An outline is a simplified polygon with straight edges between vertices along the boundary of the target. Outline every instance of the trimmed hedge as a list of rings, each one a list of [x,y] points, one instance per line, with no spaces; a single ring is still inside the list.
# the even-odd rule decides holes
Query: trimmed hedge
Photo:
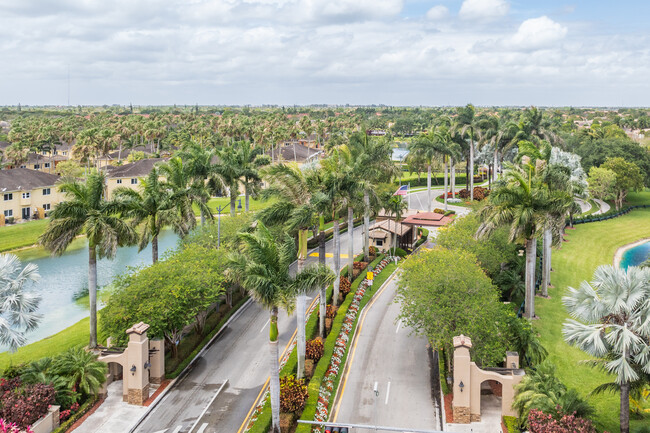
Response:
[[[446,395],[452,392],[451,391],[447,382],[447,374],[448,374],[446,369],[444,360],[444,356],[441,356],[440,352],[438,352],[438,356],[439,372],[440,377],[439,379],[442,392],[445,396]]]
[[[611,209],[609,211],[599,215],[588,215],[584,217],[578,217],[573,219],[573,225],[579,224],[602,221],[607,220],[621,216],[626,214],[630,212],[631,210],[641,208],[650,208],[650,205],[634,205],[632,206],[624,206],[621,210]],[[569,225],[571,219],[567,218],[566,220],[566,224]]]
[[[504,416],[502,417],[503,421],[503,425],[504,424],[506,428],[506,432],[503,433],[519,433],[520,431],[519,426],[519,422],[518,418],[510,416]]]
[[[79,408],[73,415],[68,418],[65,422],[61,423],[59,427],[52,432],[55,433],[64,433],[78,420],[90,410],[99,399],[97,396],[93,396],[83,404]]]

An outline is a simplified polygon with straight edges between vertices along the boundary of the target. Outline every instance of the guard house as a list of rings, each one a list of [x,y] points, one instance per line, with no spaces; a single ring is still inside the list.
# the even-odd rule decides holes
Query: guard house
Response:
[[[376,223],[369,228],[369,236],[372,246],[374,246],[379,250],[384,252],[389,250],[395,244],[400,248],[404,250],[411,250],[416,240],[415,237],[413,227],[387,219]]]

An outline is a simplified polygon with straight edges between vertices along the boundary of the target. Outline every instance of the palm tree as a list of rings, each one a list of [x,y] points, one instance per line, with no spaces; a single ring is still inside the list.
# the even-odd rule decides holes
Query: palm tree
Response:
[[[431,170],[434,159],[439,155],[440,147],[437,139],[435,135],[435,128],[431,127],[427,133],[420,136],[410,145],[410,149],[417,157],[425,160],[427,164],[427,211],[431,213],[433,199],[431,193]]]
[[[215,167],[212,161],[215,157],[217,153],[214,149],[210,149],[193,140],[176,155],[182,160],[176,162],[174,157],[168,162],[167,168],[162,168],[167,177],[168,182],[183,190],[189,188],[195,192],[196,201],[200,208],[201,221],[201,225],[205,224],[206,216],[211,219],[213,215],[206,204],[210,196],[210,189],[207,185],[215,185]]]
[[[568,296],[563,297],[563,302],[572,318],[564,322],[563,335],[568,343],[576,346],[597,359],[592,364],[600,367],[615,377],[616,388],[620,391],[620,432],[629,433],[629,400],[631,386],[641,379],[639,371],[650,372],[650,290],[650,270],[631,266],[626,270],[608,265],[597,267],[592,282],[583,281],[578,289],[570,287]]]
[[[272,430],[279,432],[279,400],[280,396],[279,373],[278,329],[277,324],[279,307],[283,306],[286,308],[297,294],[332,282],[333,275],[330,269],[319,264],[305,268],[292,277],[289,272],[290,266],[297,256],[294,241],[287,235],[282,242],[278,242],[262,222],[258,222],[254,233],[243,233],[239,235],[242,242],[242,250],[229,255],[227,274],[232,280],[239,282],[260,305],[270,311],[269,356],[271,371],[270,388],[272,415]]]
[[[118,247],[135,243],[136,239],[135,231],[120,215],[127,210],[124,202],[118,199],[104,200],[105,178],[104,173],[91,173],[84,183],[74,180],[61,183],[59,188],[69,199],[58,204],[50,214],[50,222],[45,232],[40,237],[38,241],[55,255],[62,255],[77,235],[84,234],[88,241],[89,261],[88,281],[90,304],[90,347],[94,349],[97,345],[97,307],[96,303],[97,287],[97,257],[114,258]]]
[[[401,196],[390,195],[385,203],[385,209],[389,215],[394,216],[396,221],[395,227],[397,227],[397,224],[401,221],[404,210],[407,208],[407,203],[405,203]],[[393,255],[395,255],[397,246],[397,228],[392,240],[393,248]]]
[[[497,227],[510,226],[509,238],[510,242],[524,243],[526,250],[526,276],[525,313],[527,318],[535,317],[534,307],[535,285],[535,265],[536,259],[537,237],[546,227],[550,227],[558,233],[560,229],[557,215],[561,213],[566,201],[566,193],[559,191],[551,191],[541,178],[533,173],[533,166],[527,165],[527,173],[520,167],[515,166],[506,172],[505,181],[496,187],[489,197],[487,203],[479,212],[482,222],[477,232],[477,237],[481,238],[490,235]]]
[[[54,360],[52,368],[58,376],[62,376],[68,379],[69,388],[78,390],[85,395],[96,395],[100,389],[105,380],[105,375],[107,371],[107,364],[98,360],[96,355],[81,348],[72,348],[65,352]]]
[[[40,296],[25,290],[25,284],[29,282],[37,282],[40,278],[37,265],[29,263],[22,269],[20,260],[14,254],[2,254],[0,258],[0,343],[9,347],[12,352],[26,343],[24,334],[36,328],[41,316],[35,313],[41,300]]]
[[[458,115],[458,122],[462,125],[461,134],[468,137],[469,141],[468,168],[468,187],[470,194],[470,200],[473,201],[474,175],[474,140],[476,136],[476,130],[478,127],[475,117],[475,109],[473,105],[467,103],[466,107],[460,109]]]

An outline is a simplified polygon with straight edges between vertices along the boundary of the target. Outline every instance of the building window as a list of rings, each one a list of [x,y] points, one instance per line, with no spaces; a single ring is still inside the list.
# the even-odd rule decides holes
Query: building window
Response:
[[[13,194],[11,193],[5,193],[4,196],[4,201],[9,201],[13,199]]]
[[[383,240],[381,239],[376,239],[375,244],[376,242],[376,246],[383,246]]]
[[[27,199],[30,198],[30,193],[28,192],[24,192],[23,194],[22,192],[22,197],[23,199]]]
[[[50,168],[51,164],[48,162],[49,163],[44,163],[44,168]]]
[[[50,195],[51,193],[51,189],[49,188],[44,188],[43,191],[43,195]]]
[[[13,210],[9,209],[10,210],[5,210],[4,212],[4,216],[7,217],[13,217]]]
[[[42,151],[42,155],[46,155],[49,153],[46,151]]]
[[[26,168],[26,165],[21,165],[20,168],[24,168],[22,169]]]
[[[118,184],[122,184],[122,179],[117,179],[116,183]]]
[[[34,170],[36,170],[40,169],[40,164],[34,164]]]
[[[64,156],[68,155],[67,154],[67,151],[63,151],[62,154]]]
[[[43,204],[43,208],[45,211],[49,211],[50,209],[50,205],[48,202],[47,204]]]
[[[138,179],[136,178],[132,178],[131,180],[131,184],[133,185],[138,183]]]

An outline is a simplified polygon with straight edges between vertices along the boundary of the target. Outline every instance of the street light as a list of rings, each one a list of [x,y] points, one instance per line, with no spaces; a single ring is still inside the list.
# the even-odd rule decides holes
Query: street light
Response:
[[[222,205],[224,206],[217,206],[216,211],[217,209],[218,215],[218,243],[217,248],[221,247],[220,246],[220,221],[221,213],[226,209],[227,205]]]

